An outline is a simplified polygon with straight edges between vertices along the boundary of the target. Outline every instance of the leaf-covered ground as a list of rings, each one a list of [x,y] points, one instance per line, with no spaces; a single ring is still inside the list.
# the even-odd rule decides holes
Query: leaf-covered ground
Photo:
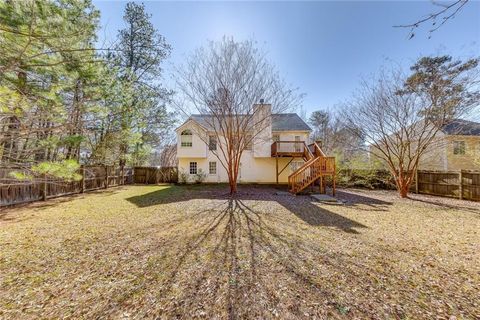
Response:
[[[225,186],[129,186],[0,211],[0,319],[21,318],[224,318],[235,319],[364,318],[387,319],[480,318],[480,209],[478,203],[414,195],[411,199],[399,200],[394,192],[349,190],[339,192],[338,197],[346,201],[345,205],[319,204],[304,196],[275,195],[275,189],[268,187],[242,186],[237,197],[230,200]]]

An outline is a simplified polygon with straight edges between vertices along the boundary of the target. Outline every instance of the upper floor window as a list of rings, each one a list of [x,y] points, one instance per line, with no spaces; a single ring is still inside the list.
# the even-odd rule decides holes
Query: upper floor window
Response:
[[[272,137],[273,141],[275,142],[280,141],[280,135],[278,134],[274,134]]]
[[[453,144],[453,153],[456,155],[464,155],[465,153],[465,141],[454,141]]]
[[[245,137],[245,150],[252,150],[253,140],[253,138],[251,134],[247,134]]]
[[[218,137],[210,135],[212,136],[209,136],[209,150],[217,150],[217,138]]]
[[[185,130],[181,132],[181,147],[192,147],[192,134],[191,130]]]

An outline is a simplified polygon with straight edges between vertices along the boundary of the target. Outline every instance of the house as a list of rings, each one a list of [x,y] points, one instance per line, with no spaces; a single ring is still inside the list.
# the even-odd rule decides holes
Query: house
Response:
[[[247,134],[252,134],[252,143],[243,151],[240,162],[238,182],[243,183],[290,183],[292,191],[296,192],[313,183],[324,175],[331,175],[334,170],[334,159],[326,157],[321,150],[319,145],[309,140],[311,129],[296,113],[271,114],[271,104],[254,104],[253,115],[260,114],[264,117],[266,125]],[[221,154],[218,150],[218,143],[225,143],[215,132],[213,125],[215,122],[211,115],[191,115],[181,126],[176,129],[178,168],[180,174],[187,174],[189,181],[194,181],[196,175],[202,172],[206,174],[205,181],[211,183],[228,182],[228,175],[219,158]]]
[[[480,123],[459,119],[454,119],[443,126],[437,134],[436,140],[425,154],[420,160],[419,165],[419,169],[424,170],[446,170],[450,171],[461,170],[480,170]]]

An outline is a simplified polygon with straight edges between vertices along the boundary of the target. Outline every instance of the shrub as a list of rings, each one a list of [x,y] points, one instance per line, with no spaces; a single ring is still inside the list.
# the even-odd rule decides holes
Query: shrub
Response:
[[[197,174],[195,176],[195,182],[197,183],[201,183],[205,180],[207,176],[206,173],[204,173],[202,169],[198,169]]]
[[[181,184],[186,184],[188,181],[189,176],[185,170],[181,170],[178,174],[178,182]]]

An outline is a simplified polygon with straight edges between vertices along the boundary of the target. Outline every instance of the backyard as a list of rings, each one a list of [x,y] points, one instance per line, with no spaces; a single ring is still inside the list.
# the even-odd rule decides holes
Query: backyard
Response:
[[[413,195],[413,199],[400,199],[390,191],[341,190],[338,196],[345,204],[320,204],[305,196],[278,195],[272,186],[241,186],[238,197],[229,199],[225,186],[166,186],[128,186],[4,210],[0,214],[0,317],[87,318],[157,317],[204,318],[299,318],[310,317],[349,318],[353,317],[386,318],[431,318],[437,315],[478,318],[480,295],[479,233],[480,211],[477,203]]]

